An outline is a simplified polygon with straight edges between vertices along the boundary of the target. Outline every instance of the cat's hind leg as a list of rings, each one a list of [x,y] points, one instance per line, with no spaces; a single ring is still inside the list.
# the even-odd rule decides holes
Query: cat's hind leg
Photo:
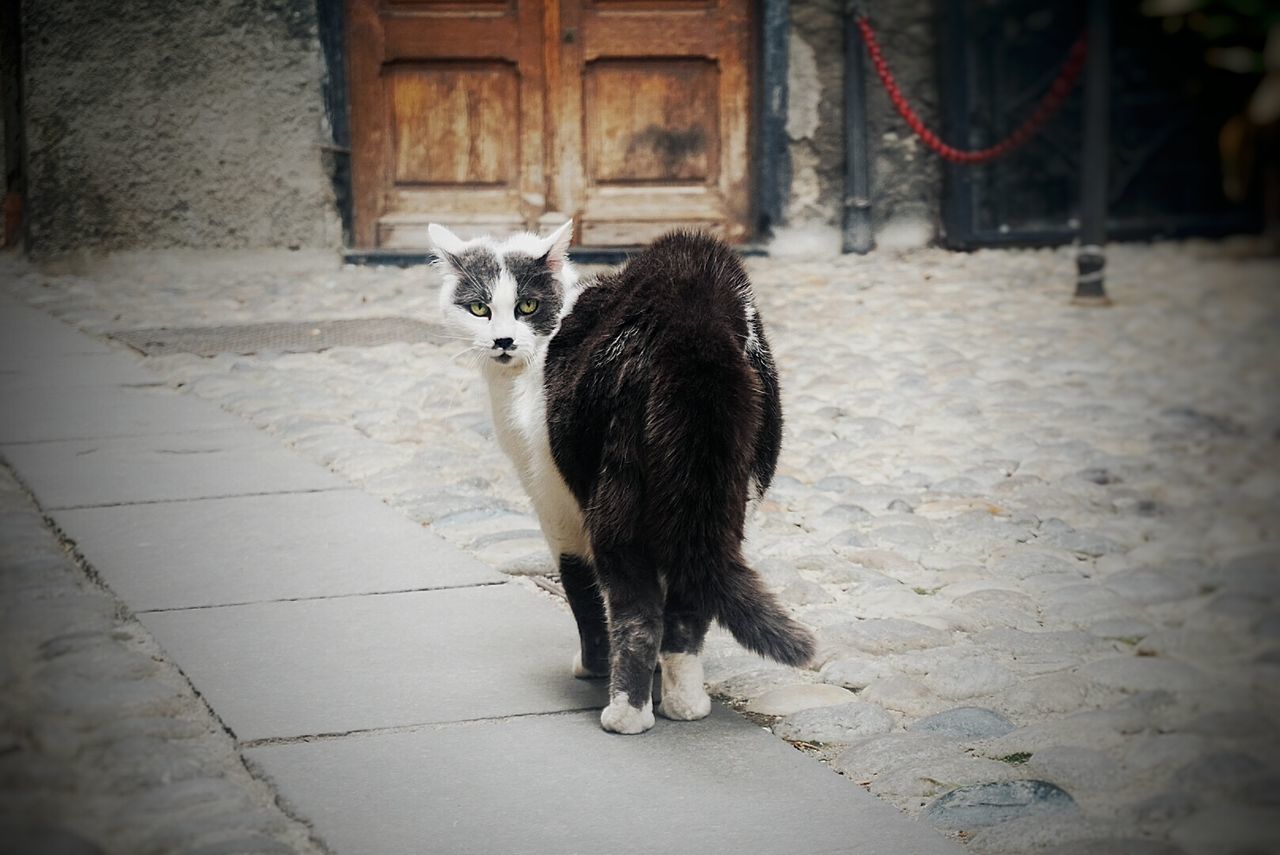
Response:
[[[627,549],[596,555],[598,574],[605,593],[609,619],[610,669],[609,705],[602,711],[601,724],[606,731],[625,734],[642,733],[653,726],[652,682],[663,631],[663,596],[657,576],[639,551]]]
[[[574,659],[573,672],[575,677],[587,679],[608,676],[610,672],[608,627],[603,600],[594,571],[585,558],[568,554],[561,554],[559,560],[561,583],[576,621],[580,638],[580,648]]]
[[[711,702],[704,686],[704,674],[699,655],[710,621],[710,616],[705,614],[692,599],[684,596],[674,588],[668,592],[664,617],[664,629],[660,655],[661,671],[661,699],[658,712],[666,718],[676,720],[697,720],[707,716],[711,709]]]

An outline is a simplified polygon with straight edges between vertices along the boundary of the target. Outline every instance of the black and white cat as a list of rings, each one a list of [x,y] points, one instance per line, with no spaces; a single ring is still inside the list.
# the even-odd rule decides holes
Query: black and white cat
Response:
[[[772,479],[781,442],[782,416],[776,372],[744,269],[729,247],[707,235],[673,231],[628,261],[619,271],[581,282],[567,257],[571,221],[544,239],[529,234],[464,241],[438,224],[429,229],[444,276],[440,305],[447,321],[474,344],[487,380],[496,434],[533,503],[579,628],[581,646],[572,668],[576,677],[609,676],[609,704],[600,715],[603,728],[618,733],[642,733],[654,724],[651,683],[656,664],[662,667],[660,714],[672,719],[695,720],[711,712],[698,654],[711,619],[720,622],[748,649],[787,664],[802,665],[813,656],[813,636],[790,619],[740,555],[747,504],[762,495]]]

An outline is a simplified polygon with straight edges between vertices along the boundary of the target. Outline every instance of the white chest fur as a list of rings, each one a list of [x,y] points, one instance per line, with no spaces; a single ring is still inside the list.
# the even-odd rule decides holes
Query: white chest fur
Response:
[[[539,353],[521,372],[510,372],[495,366],[487,366],[486,372],[496,438],[500,446],[512,461],[524,488],[531,500],[554,559],[565,553],[587,558],[589,554],[584,532],[581,510],[562,478],[552,459],[545,419],[545,397],[543,391],[543,354]]]

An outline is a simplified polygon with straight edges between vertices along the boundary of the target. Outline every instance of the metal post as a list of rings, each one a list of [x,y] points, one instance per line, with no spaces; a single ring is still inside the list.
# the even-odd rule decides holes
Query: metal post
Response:
[[[1110,21],[1109,0],[1088,0],[1088,55],[1086,60],[1084,94],[1084,114],[1079,241],[1077,260],[1078,276],[1074,302],[1089,305],[1109,305],[1104,286],[1109,147],[1110,88]]]
[[[844,19],[844,53],[845,167],[842,252],[864,254],[871,250],[874,244],[871,220],[870,175],[867,123],[864,49],[855,21],[860,11],[856,2],[846,4]]]
[[[785,207],[790,185],[790,164],[786,132],[786,120],[788,108],[788,43],[790,27],[790,0],[763,0],[761,35],[761,113],[760,146],[757,170],[760,226],[764,236],[784,220]]]

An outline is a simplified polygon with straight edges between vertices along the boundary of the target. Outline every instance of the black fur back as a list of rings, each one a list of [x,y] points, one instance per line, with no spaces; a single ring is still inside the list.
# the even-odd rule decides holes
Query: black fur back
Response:
[[[814,653],[812,635],[790,619],[742,560],[741,548],[747,500],[771,482],[780,446],[782,415],[776,373],[743,266],[727,245],[705,234],[676,232],[661,238],[615,273],[590,282],[548,346],[545,371],[549,436],[555,464],[582,507],[600,584],[611,599],[642,599],[664,590],[670,628],[673,603],[690,614],[721,621],[747,648],[788,664],[806,663]]]

